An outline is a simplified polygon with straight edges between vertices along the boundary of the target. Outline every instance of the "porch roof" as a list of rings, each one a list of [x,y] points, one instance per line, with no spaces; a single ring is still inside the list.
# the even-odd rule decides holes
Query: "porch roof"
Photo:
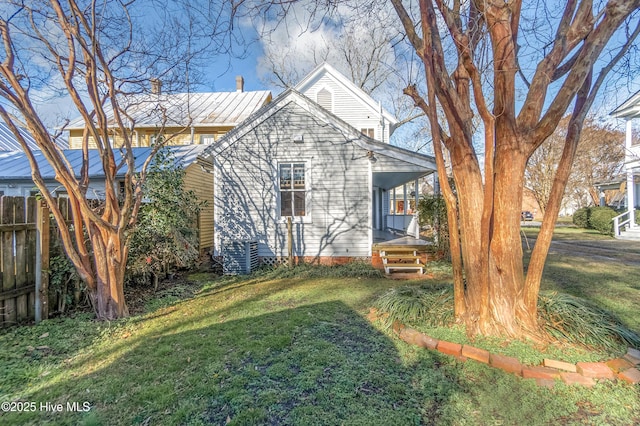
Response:
[[[640,91],[638,91],[612,112],[611,111],[610,115],[617,118],[621,118],[630,119],[640,117]]]
[[[436,170],[436,165],[433,157],[407,150],[406,149],[372,140],[364,140],[359,143],[363,148],[370,150],[372,157],[372,170],[373,186],[379,187],[385,189],[391,189],[403,184],[435,172]]]

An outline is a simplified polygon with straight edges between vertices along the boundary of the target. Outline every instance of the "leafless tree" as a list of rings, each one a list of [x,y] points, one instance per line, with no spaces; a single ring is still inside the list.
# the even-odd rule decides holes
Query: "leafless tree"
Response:
[[[624,147],[622,143],[624,136],[622,132],[613,130],[610,125],[600,124],[592,117],[588,117],[583,124],[574,162],[563,199],[563,204],[569,204],[576,207],[582,207],[588,204],[599,205],[599,192],[595,183],[612,180],[621,174],[624,160]],[[566,136],[569,117],[565,117],[554,132],[529,158],[525,172],[525,187],[531,191],[541,208],[543,213],[546,209],[554,178],[556,166],[562,154],[562,150]]]
[[[426,147],[424,135],[420,131],[425,128],[424,113],[416,108],[411,100],[402,94],[402,90],[421,71],[418,63],[413,67],[406,65],[407,61],[415,61],[401,42],[402,38],[402,28],[394,17],[395,13],[391,7],[362,10],[356,6],[333,11],[329,22],[323,22],[328,14],[321,14],[309,5],[298,3],[295,7],[295,14],[282,21],[263,18],[260,22],[260,43],[264,52],[258,61],[263,80],[269,84],[284,88],[293,86],[314,68],[324,62],[331,64],[361,89],[383,103],[400,121],[398,127],[411,123],[400,132],[402,136],[394,138],[395,143],[414,150]]]
[[[183,85],[190,65],[197,56],[219,40],[215,37],[229,21],[222,22],[219,29],[208,25],[205,33],[194,31],[195,25],[170,18],[177,2],[122,2],[114,0],[60,0],[41,1],[18,0],[5,2],[0,9],[0,35],[3,45],[0,55],[0,114],[21,144],[31,165],[33,180],[58,223],[65,252],[86,284],[98,319],[113,319],[128,315],[123,288],[129,233],[136,220],[142,198],[141,188],[152,154],[137,172],[133,150],[133,130],[135,123],[127,113],[127,95],[147,91],[149,77],[162,77],[170,88],[172,82]],[[36,108],[44,93],[67,93],[85,125],[82,141],[83,163],[75,170],[55,143],[62,133],[52,135],[45,125],[45,119]],[[25,126],[33,136],[43,155],[55,171],[57,181],[66,191],[72,211],[72,224],[68,226],[41,174],[33,152],[17,129]],[[98,149],[104,178],[105,195],[99,204],[89,199],[89,148]],[[189,9],[193,15],[205,14],[210,23],[215,16],[223,16],[222,10],[210,6]],[[124,193],[120,194],[115,177],[124,170]],[[211,37],[205,43],[197,37]]]

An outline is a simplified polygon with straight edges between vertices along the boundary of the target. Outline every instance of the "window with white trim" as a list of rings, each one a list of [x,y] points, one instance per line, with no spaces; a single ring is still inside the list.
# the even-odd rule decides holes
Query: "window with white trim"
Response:
[[[278,167],[280,200],[280,217],[302,217],[307,215],[307,179],[304,162],[293,162],[291,163],[280,163]]]

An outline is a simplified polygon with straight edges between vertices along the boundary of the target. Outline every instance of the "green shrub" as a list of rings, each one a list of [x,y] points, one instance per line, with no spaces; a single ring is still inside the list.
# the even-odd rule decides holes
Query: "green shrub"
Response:
[[[573,224],[580,228],[588,229],[589,225],[590,207],[584,207],[575,211],[573,215]]]
[[[150,276],[157,288],[157,280],[176,268],[193,268],[198,258],[197,217],[201,204],[194,193],[184,188],[185,170],[181,167],[171,150],[166,147],[159,150],[149,168],[148,175],[143,188],[145,201],[140,208],[137,224],[133,230],[129,244],[129,253],[127,265],[127,280],[129,284],[145,282]]]
[[[425,196],[420,198],[417,209],[419,213],[420,226],[429,226],[434,232],[434,242],[437,250],[445,253],[449,253],[449,238],[448,221],[445,201],[443,197],[438,194],[433,196]]]
[[[608,207],[593,207],[590,209],[589,222],[589,228],[596,230],[602,234],[609,235],[613,235],[613,230],[612,219],[617,215],[616,211]]]

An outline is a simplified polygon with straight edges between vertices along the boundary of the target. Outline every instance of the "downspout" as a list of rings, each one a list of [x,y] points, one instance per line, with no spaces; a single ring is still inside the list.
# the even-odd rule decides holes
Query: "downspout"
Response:
[[[193,125],[192,124],[190,128],[190,132],[191,142],[189,142],[193,145],[195,142],[194,143],[194,138],[195,130]]]
[[[386,127],[384,118],[382,106],[380,100],[379,102],[379,111],[380,117],[381,135],[380,140],[383,142],[385,142],[385,127]]]
[[[372,257],[373,235],[373,225],[374,227],[373,218],[373,181],[372,176],[373,172],[372,157],[370,157],[368,163],[368,213],[369,217],[368,226],[368,239],[369,241],[367,255],[370,259]]]

